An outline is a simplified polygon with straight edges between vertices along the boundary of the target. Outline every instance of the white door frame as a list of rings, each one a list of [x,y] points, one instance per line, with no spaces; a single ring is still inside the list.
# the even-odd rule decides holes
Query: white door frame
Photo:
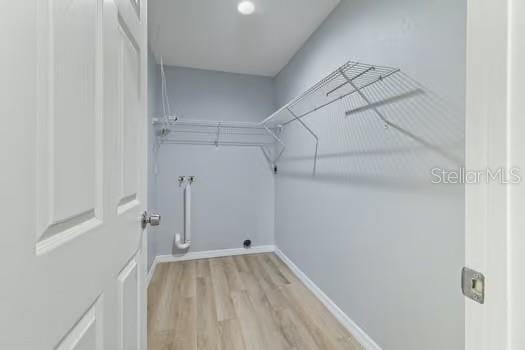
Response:
[[[525,148],[523,132],[525,128],[525,69],[518,64],[525,62],[525,24],[523,20],[525,13],[525,3],[521,0],[468,0],[467,40],[467,102],[466,131],[466,167],[470,170],[476,170],[520,167],[525,161]],[[466,265],[484,274],[486,279],[485,304],[481,305],[466,299],[466,350],[493,349],[525,349],[525,336],[522,328],[525,323],[525,304],[518,296],[525,286],[523,280],[511,277],[523,275],[517,268],[525,266],[524,252],[525,244],[525,221],[523,213],[525,206],[525,185],[504,185],[493,182],[466,186]]]
[[[525,324],[525,282],[522,277],[525,264],[525,184],[514,186],[510,189],[509,207],[509,215],[511,219],[509,225],[509,261],[508,284],[510,289],[509,294],[509,315],[510,325],[509,330],[510,338],[509,343],[511,349],[525,349],[525,333],[523,328]],[[525,60],[525,12],[525,1],[513,0],[510,10],[511,18],[510,32],[512,47],[510,58],[511,64],[510,75],[510,111],[511,119],[509,127],[510,147],[510,161],[515,166],[520,166],[522,170],[522,176],[525,169],[525,139],[524,135],[525,127],[525,68],[523,64]]]
[[[142,57],[141,73],[142,85],[142,94],[144,101],[142,105],[144,116],[144,135],[148,135],[144,139],[143,143],[145,155],[144,159],[146,168],[150,163],[149,159],[150,153],[148,150],[150,141],[148,130],[150,126],[149,105],[149,78],[148,74],[149,70],[148,53],[148,41],[149,35],[148,31],[149,5],[148,7],[149,0],[130,0],[136,4],[140,10],[141,23],[143,32],[141,53]],[[148,275],[148,238],[150,231],[148,225],[142,235],[139,273],[141,292],[140,290],[139,299],[141,313],[140,336],[141,341],[139,345],[141,350],[148,350],[148,334],[147,330],[148,310],[148,285],[147,281]],[[146,170],[142,178],[144,182],[142,185],[145,190],[146,208],[148,215],[150,210],[149,195],[149,185],[150,181],[149,177],[150,171]]]

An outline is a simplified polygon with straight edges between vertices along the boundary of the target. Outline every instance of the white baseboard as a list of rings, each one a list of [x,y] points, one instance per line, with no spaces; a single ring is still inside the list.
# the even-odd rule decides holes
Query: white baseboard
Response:
[[[282,259],[283,261],[290,269],[303,283],[324,305],[334,316],[354,337],[366,350],[381,350],[380,346],[363,330],[338,307],[302,270],[300,270],[277,246],[274,251],[276,255]]]
[[[155,260],[157,259],[154,259],[150,268],[146,275],[146,279],[145,283],[146,289],[148,288],[150,284],[156,268],[158,263]]]
[[[254,254],[273,252],[275,251],[275,246],[271,245],[264,246],[257,246],[250,248],[240,248],[217,250],[205,251],[191,252],[179,255],[164,255],[156,256],[148,274],[146,280],[146,286],[149,286],[157,265],[161,263],[185,261],[220,257],[241,255]]]

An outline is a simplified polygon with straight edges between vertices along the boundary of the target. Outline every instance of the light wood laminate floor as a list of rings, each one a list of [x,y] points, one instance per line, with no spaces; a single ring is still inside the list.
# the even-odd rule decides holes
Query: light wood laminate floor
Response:
[[[276,255],[270,253],[159,264],[148,289],[148,336],[149,350],[278,350],[282,349],[299,350],[357,350],[363,349],[306,287],[302,284]]]

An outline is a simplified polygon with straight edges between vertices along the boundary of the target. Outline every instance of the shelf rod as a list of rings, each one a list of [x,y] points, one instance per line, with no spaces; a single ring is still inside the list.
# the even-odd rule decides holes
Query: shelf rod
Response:
[[[221,128],[242,129],[251,129],[265,131],[264,127],[259,123],[242,122],[224,121],[215,121],[193,120],[186,120],[180,119],[177,121],[170,121],[169,125],[173,127],[174,126],[191,126],[211,128],[216,128],[220,123]],[[158,121],[155,121],[154,124],[162,124]]]
[[[170,132],[175,133],[199,134],[216,135],[217,133],[216,131],[212,131],[190,130],[175,130],[171,129]],[[221,135],[236,135],[257,136],[268,136],[268,134],[267,133],[263,133],[257,132],[259,133],[239,132],[229,132],[222,130]]]
[[[213,141],[201,141],[181,140],[162,140],[161,143],[164,144],[172,144],[195,145],[208,145],[212,146],[217,144]],[[261,147],[272,146],[274,143],[255,143],[241,142],[225,141],[221,141],[218,146],[230,146]]]

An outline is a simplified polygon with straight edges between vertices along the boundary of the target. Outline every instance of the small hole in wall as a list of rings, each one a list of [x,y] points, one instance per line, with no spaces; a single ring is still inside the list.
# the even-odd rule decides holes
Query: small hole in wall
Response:
[[[251,248],[252,243],[251,240],[245,240],[243,243],[244,248]]]

